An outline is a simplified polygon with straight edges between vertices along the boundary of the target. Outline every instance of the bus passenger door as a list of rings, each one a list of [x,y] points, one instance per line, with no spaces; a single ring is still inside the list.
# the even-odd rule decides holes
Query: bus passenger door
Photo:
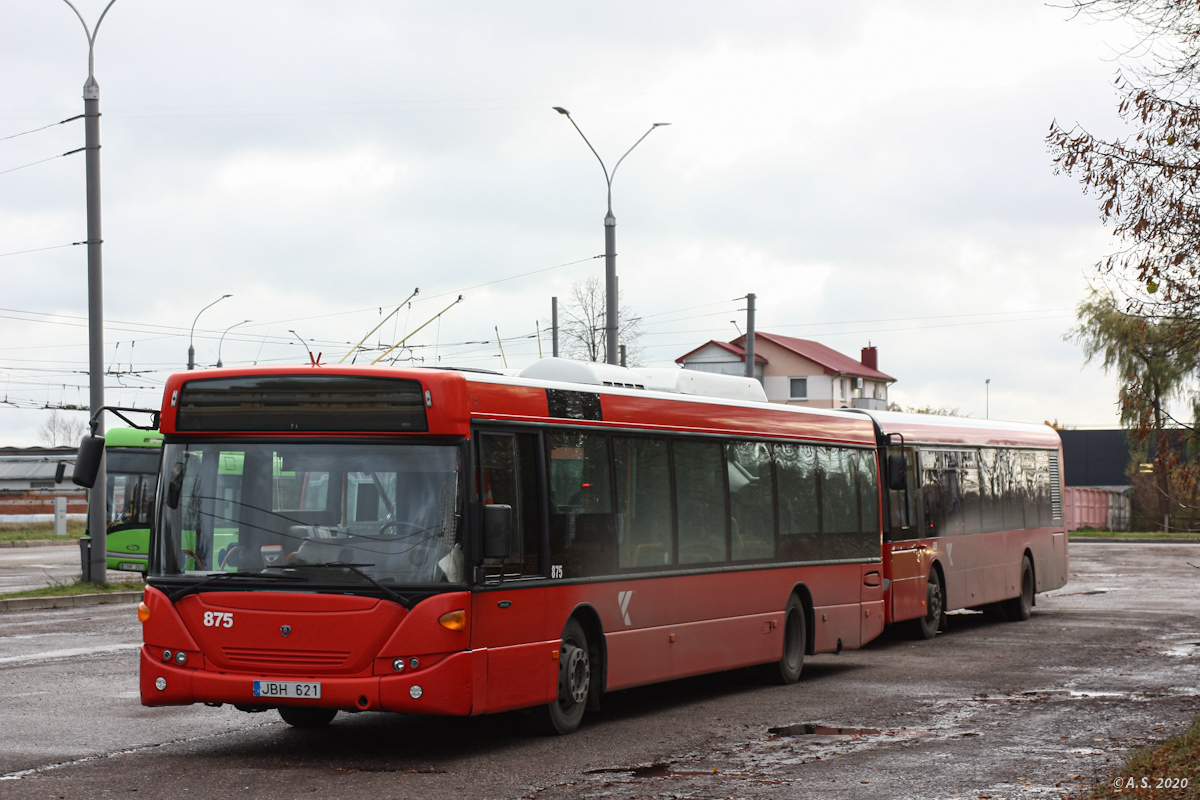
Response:
[[[552,665],[557,667],[550,654],[557,646],[558,631],[553,633],[554,646],[546,644],[544,596],[532,588],[542,584],[541,522],[542,516],[538,495],[537,434],[479,431],[476,435],[477,488],[480,505],[509,505],[512,509],[512,530],[508,558],[484,560],[481,572],[487,573],[486,583],[498,588],[474,592],[473,597],[471,648],[487,652],[485,702],[476,702],[475,713],[499,711],[546,703]]]
[[[905,466],[905,489],[889,489],[887,493],[888,501],[888,521],[884,544],[884,576],[887,580],[890,597],[890,621],[897,621],[924,616],[925,584],[927,568],[918,539],[921,535],[923,519],[918,477],[919,462],[913,448],[888,447],[888,454],[903,453]]]
[[[883,596],[884,590],[882,568],[882,564],[863,564],[862,569],[861,601],[862,615],[860,622],[860,646],[876,638],[882,633],[885,621]]]

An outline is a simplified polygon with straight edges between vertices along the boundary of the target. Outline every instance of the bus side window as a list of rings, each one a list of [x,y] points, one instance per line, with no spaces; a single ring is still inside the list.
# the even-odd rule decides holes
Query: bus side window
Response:
[[[731,507],[732,556],[734,561],[772,559],[776,556],[774,487],[769,446],[762,443],[740,442],[726,444],[726,451]]]
[[[532,434],[520,434],[481,432],[479,436],[480,498],[483,504],[510,505],[513,513],[509,555],[503,562],[505,574],[534,576],[543,574],[540,555],[540,516],[537,498],[537,471],[534,438]]]
[[[616,574],[618,566],[618,541],[616,516],[613,512],[611,470],[608,438],[602,435],[573,432],[550,432],[545,436],[550,489],[550,564],[562,567],[561,577],[568,578]]]
[[[779,486],[779,528],[780,532],[779,557],[781,561],[816,561],[822,559],[822,541],[820,535],[820,511],[817,480],[816,449],[810,446],[786,444],[778,444],[773,446]]]
[[[613,438],[614,464],[616,473],[617,513],[620,564],[621,568],[660,567],[673,563],[671,491],[667,443],[663,438]]]
[[[945,516],[943,505],[941,471],[939,467],[938,452],[929,450],[921,450],[919,454],[921,465],[921,492],[924,529],[922,533],[922,537],[936,537],[944,534]]]
[[[1002,492],[1000,483],[998,451],[994,448],[982,448],[979,452],[981,523],[982,530],[986,532],[1003,530]]]
[[[918,523],[918,513],[921,496],[918,492],[918,468],[914,450],[907,447],[902,449],[890,447],[887,451],[889,457],[900,454],[904,457],[907,498],[904,490],[888,489],[889,527],[889,541],[900,541],[918,538],[921,534]]]
[[[861,543],[863,551],[878,551],[880,522],[879,505],[879,482],[876,467],[875,451],[858,451],[858,463],[860,498],[860,530],[864,535]]]
[[[680,440],[672,442],[674,459],[678,522],[678,559],[680,564],[723,562],[727,560],[727,522],[726,493],[722,473],[727,467],[720,442],[698,440]]]

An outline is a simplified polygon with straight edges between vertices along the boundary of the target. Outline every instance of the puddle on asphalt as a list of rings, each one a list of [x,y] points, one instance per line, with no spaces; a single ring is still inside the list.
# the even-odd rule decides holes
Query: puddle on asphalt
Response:
[[[628,767],[610,767],[587,770],[585,774],[627,774],[635,778],[691,777],[705,775],[719,774],[716,770],[704,771],[683,771],[672,769],[672,762],[660,762],[651,764]]]
[[[823,725],[819,723],[799,723],[786,726],[769,728],[767,732],[780,736],[805,736],[809,735],[822,736],[851,736],[860,737],[866,735],[877,735],[881,733],[880,729],[845,727],[835,727]]]
[[[1200,653],[1200,633],[1188,632],[1160,637],[1167,643],[1163,651],[1165,655],[1175,657],[1188,657]]]

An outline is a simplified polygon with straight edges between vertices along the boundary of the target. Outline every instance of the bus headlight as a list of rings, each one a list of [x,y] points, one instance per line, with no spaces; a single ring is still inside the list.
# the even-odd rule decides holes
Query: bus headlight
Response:
[[[188,659],[187,654],[183,651],[177,651],[174,657],[175,662],[180,665],[186,664]]]
[[[392,663],[393,669],[397,672],[402,672],[405,667],[405,662],[403,658],[396,658]]]

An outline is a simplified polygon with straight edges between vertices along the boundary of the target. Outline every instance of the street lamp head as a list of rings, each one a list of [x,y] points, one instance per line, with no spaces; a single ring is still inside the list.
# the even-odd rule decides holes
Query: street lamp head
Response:
[[[673,123],[665,122],[659,122],[661,123],[656,123],[652,124],[652,128],[671,125]]]
[[[570,112],[562,107],[553,107],[553,111],[554,110],[563,115],[570,116]]]

